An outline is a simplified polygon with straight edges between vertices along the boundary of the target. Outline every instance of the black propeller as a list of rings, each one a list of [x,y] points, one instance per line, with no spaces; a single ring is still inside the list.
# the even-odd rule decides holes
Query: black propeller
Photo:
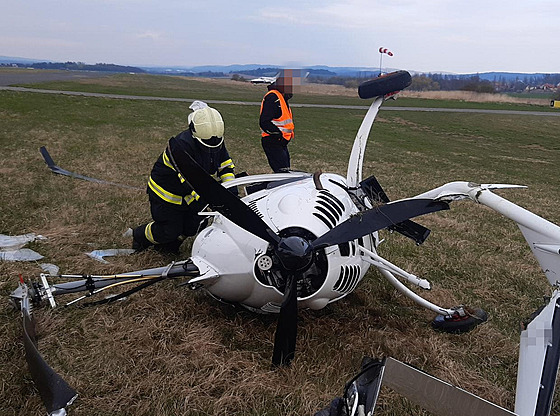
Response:
[[[314,250],[351,241],[414,217],[442,210],[448,210],[450,206],[446,203],[429,199],[408,199],[394,202],[379,206],[366,211],[359,212],[310,243]]]
[[[203,199],[207,203],[214,209],[242,228],[264,240],[274,245],[276,245],[280,239],[261,218],[236,196],[222,186],[207,173],[188,153],[179,140],[172,138],[168,144],[169,155],[175,168],[186,178],[189,184]]]
[[[427,199],[414,199],[394,202],[358,213],[313,241],[309,241],[299,236],[280,237],[247,205],[212,178],[188,153],[181,143],[173,137],[168,144],[169,152],[173,165],[184,176],[191,187],[214,209],[242,228],[271,244],[281,263],[283,277],[287,280],[276,331],[273,358],[273,365],[288,365],[294,356],[297,331],[297,286],[298,276],[312,264],[315,251],[326,247],[351,241],[398,223],[413,217],[449,208],[448,204]]]
[[[296,341],[297,335],[297,316],[298,312],[297,301],[297,276],[293,273],[288,273],[286,283],[283,301],[281,307],[276,329],[272,361],[273,365],[278,366],[285,365],[289,365],[295,354]]]

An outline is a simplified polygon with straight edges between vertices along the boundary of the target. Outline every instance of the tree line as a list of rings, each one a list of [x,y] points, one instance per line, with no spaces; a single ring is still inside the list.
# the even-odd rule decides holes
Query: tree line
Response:
[[[147,72],[140,68],[131,66],[124,66],[113,64],[102,63],[88,64],[81,62],[72,62],[67,62],[62,63],[52,62],[42,62],[30,64],[10,64],[5,66],[15,67],[13,66],[39,69],[62,70],[81,70],[90,71],[113,72],[128,73],[132,72],[137,73],[143,73]]]
[[[416,74],[412,76],[412,85],[407,89],[418,91],[433,91],[442,90],[447,91],[458,90],[479,92],[484,93],[507,92],[520,92],[530,89],[537,89],[546,84],[549,86],[557,86],[560,82],[560,74],[547,74],[535,76],[515,77],[507,77],[503,75],[497,75],[491,80],[482,78],[478,75],[461,75],[441,74],[438,73],[434,74]],[[356,88],[360,83],[364,81],[364,77],[353,77],[335,76],[329,77],[309,76],[307,81],[314,83],[342,85],[349,88]]]
[[[490,79],[485,79],[477,75],[464,76],[460,75],[438,74],[414,74],[410,89],[423,91],[430,90],[460,90],[491,93],[496,92],[522,92],[528,90],[538,89],[545,85],[548,87],[556,87],[560,82],[560,74],[554,74],[532,75],[509,77],[499,74]]]

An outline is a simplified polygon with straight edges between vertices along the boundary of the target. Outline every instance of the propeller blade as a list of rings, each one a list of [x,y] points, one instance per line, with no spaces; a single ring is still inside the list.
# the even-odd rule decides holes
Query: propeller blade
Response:
[[[275,335],[275,340],[272,361],[273,365],[278,366],[288,366],[293,358],[294,358],[297,334],[297,316],[298,312],[297,301],[297,276],[293,273],[289,273],[286,284],[283,301],[278,319]]]
[[[317,249],[348,242],[359,238],[374,232],[402,222],[411,218],[437,211],[449,209],[449,205],[447,203],[430,199],[408,199],[394,202],[379,206],[356,214],[311,242],[313,249]]]
[[[242,201],[210,176],[189,154],[179,140],[173,138],[168,142],[168,147],[172,162],[177,170],[185,177],[188,183],[203,199],[207,203],[215,210],[219,212],[240,227],[262,239],[274,245],[278,244],[279,238],[261,218]]]

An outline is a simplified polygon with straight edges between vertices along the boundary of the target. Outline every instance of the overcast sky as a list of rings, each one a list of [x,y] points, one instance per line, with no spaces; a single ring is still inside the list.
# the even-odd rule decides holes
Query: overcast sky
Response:
[[[436,71],[463,73],[495,71],[560,73],[560,0],[382,0],[271,1],[185,0],[0,0],[0,55],[59,61],[99,62],[141,66],[179,66],[249,64],[271,64],[291,67],[312,65],[380,67],[379,47],[388,48],[395,56],[383,55],[383,67],[429,72]]]

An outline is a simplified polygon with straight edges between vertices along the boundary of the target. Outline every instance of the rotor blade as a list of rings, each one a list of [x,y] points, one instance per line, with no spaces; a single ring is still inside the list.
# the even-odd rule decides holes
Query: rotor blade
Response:
[[[450,209],[447,203],[430,199],[408,199],[394,202],[370,209],[356,214],[310,243],[314,249],[340,244],[357,239],[371,233],[402,222],[410,218],[441,210]]]
[[[237,225],[260,238],[272,244],[276,245],[279,240],[278,236],[272,232],[269,226],[252,210],[240,199],[221,185],[215,180],[194,160],[177,139],[173,138],[169,141],[168,148],[173,163],[177,169],[186,179],[188,183],[214,210],[218,211]]]
[[[49,366],[40,354],[37,348],[34,321],[30,313],[30,308],[29,300],[27,296],[27,286],[23,285],[23,291],[26,293],[21,302],[21,309],[23,317],[23,337],[26,359],[32,378],[44,404],[49,414],[53,414],[60,411],[68,406],[76,399],[77,395],[76,391],[58,374]],[[67,414],[65,413],[56,413],[59,414]]]
[[[127,185],[104,180],[90,177],[75,173],[62,168],[55,164],[55,163],[45,146],[40,147],[40,151],[49,169],[54,173],[62,175],[95,183],[102,184],[117,186],[122,188],[140,190],[146,189]]]
[[[290,273],[287,279],[283,301],[278,319],[275,335],[275,340],[272,361],[273,365],[278,366],[288,366],[293,358],[294,358],[297,334],[297,316],[298,312],[297,301],[297,278],[294,273]]]

